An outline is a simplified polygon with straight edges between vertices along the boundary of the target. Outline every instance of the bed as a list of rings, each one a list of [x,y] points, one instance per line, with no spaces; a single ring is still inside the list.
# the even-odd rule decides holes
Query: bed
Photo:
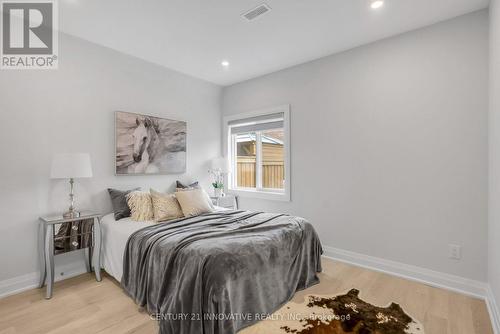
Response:
[[[152,226],[158,223],[151,221],[134,221],[130,217],[121,219],[116,222],[113,212],[104,216],[101,220],[102,248],[101,251],[101,263],[104,270],[119,282],[121,282],[123,271],[123,256],[129,237],[135,232],[146,227]],[[226,211],[230,210],[222,207],[214,206],[216,212]]]
[[[321,243],[312,225],[302,218],[279,214],[257,212],[225,210],[158,224],[150,221],[136,222],[128,218],[115,221],[112,215],[105,216],[102,221],[103,249],[102,256],[104,269],[122,284],[125,291],[138,305],[143,306],[158,320],[161,334],[175,333],[190,334],[206,333],[229,334],[251,325],[271,314],[292,298],[295,292],[320,282],[316,274],[321,271]]]

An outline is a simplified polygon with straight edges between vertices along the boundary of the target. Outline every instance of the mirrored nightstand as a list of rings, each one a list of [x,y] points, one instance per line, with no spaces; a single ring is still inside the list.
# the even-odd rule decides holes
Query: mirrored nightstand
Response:
[[[219,197],[210,197],[214,205],[217,206],[229,209],[236,210],[238,209],[238,197],[234,195],[226,194],[225,196]]]
[[[100,264],[101,235],[100,224],[101,215],[93,212],[82,212],[79,217],[69,218],[63,218],[62,216],[44,217],[40,217],[39,238],[40,252],[40,278],[39,287],[42,288],[46,283],[46,298],[50,299],[52,295],[54,280],[54,255],[62,254],[68,252],[83,249],[87,250],[86,262],[88,272],[92,271],[92,265],[94,266],[95,276],[97,281],[101,281]]]

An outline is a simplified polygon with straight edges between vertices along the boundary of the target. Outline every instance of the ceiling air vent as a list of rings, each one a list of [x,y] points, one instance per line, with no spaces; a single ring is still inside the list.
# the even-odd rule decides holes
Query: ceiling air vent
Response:
[[[241,15],[244,19],[248,21],[252,21],[256,19],[266,13],[270,11],[272,9],[266,4],[262,4],[246,12]]]

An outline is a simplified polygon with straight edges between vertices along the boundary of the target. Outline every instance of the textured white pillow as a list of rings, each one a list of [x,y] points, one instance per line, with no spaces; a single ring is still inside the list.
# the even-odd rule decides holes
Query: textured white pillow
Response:
[[[131,216],[132,220],[137,221],[146,221],[153,220],[154,215],[151,197],[150,192],[136,191],[127,194],[127,203],[130,208],[131,212]]]
[[[178,201],[174,194],[164,194],[156,191],[152,189],[150,189],[154,216],[154,220],[157,222],[175,219],[183,217],[183,213]]]
[[[182,209],[183,214],[187,217],[198,215],[203,213],[212,212],[213,210],[208,199],[206,194],[203,189],[195,189],[191,190],[178,191],[175,195]]]

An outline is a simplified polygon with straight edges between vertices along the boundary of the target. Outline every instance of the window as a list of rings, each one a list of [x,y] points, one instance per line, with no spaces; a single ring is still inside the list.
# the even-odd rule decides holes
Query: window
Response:
[[[231,168],[228,177],[228,190],[242,196],[246,196],[269,199],[290,200],[289,139],[289,105],[265,110],[225,117],[224,123],[227,151]]]

